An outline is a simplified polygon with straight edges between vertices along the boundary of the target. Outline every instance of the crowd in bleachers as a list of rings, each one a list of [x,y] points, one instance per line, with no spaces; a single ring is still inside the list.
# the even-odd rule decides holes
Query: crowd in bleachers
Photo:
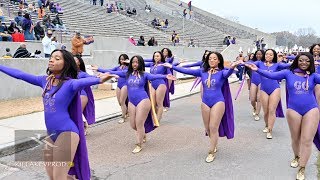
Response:
[[[162,20],[164,19],[160,20],[159,18],[155,18],[151,21],[151,26],[152,24],[153,28],[163,29],[167,29],[169,25],[169,23],[168,19]]]
[[[140,36],[139,40],[136,42],[134,38],[132,37],[134,36],[130,36],[129,38],[129,42],[134,45],[137,46],[158,46],[158,42],[156,41],[154,37],[151,37],[148,41],[148,42],[145,41],[144,36]]]
[[[59,16],[59,14],[63,14],[63,10],[59,3],[55,3],[54,1],[50,0],[37,0],[38,6],[38,13],[36,7],[35,2],[29,4],[24,0],[10,0],[14,8],[13,10],[13,14],[17,13],[13,20],[7,18],[6,20],[5,19],[2,11],[0,7],[0,16],[2,21],[7,21],[10,25],[8,28],[6,23],[0,23],[0,41],[7,41],[22,42],[26,40],[41,40],[45,35],[45,31],[49,29],[62,31],[66,31],[66,28]],[[51,21],[50,13],[46,13],[46,8],[50,12],[56,14],[53,20]]]
[[[236,37],[226,36],[223,41],[223,45],[227,45],[228,46],[232,44],[236,44]]]

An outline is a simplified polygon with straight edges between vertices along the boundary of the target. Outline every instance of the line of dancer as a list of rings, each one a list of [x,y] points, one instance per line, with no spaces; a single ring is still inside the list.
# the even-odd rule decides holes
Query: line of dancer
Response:
[[[242,65],[251,70],[250,87],[250,102],[253,108],[252,116],[259,121],[260,100],[263,108],[265,124],[263,132],[267,133],[266,138],[272,139],[272,132],[276,116],[282,116],[281,101],[279,81],[286,79],[287,99],[287,111],[286,116],[290,130],[294,157],[291,161],[290,166],[295,168],[299,167],[297,174],[297,180],[305,179],[305,169],[311,154],[313,141],[318,149],[320,149],[319,106],[317,102],[317,91],[316,87],[320,82],[320,75],[316,73],[316,65],[320,64],[314,59],[319,59],[320,45],[313,45],[309,53],[301,53],[294,58],[293,64],[277,63],[277,53],[272,49],[255,52],[253,58],[247,62],[240,60],[233,63],[226,69],[224,59],[220,53],[212,51],[205,51],[201,60],[193,64],[179,66],[180,62],[174,63],[172,52],[167,48],[153,53],[152,60],[144,60],[139,54],[130,58],[125,54],[121,54],[118,59],[119,66],[111,69],[104,69],[92,65],[92,69],[102,72],[95,76],[90,75],[86,73],[85,64],[80,56],[74,56],[66,50],[56,50],[51,53],[46,76],[35,76],[16,69],[0,65],[0,71],[15,78],[20,79],[43,89],[43,99],[46,128],[49,136],[47,140],[56,146],[44,150],[44,159],[51,162],[60,161],[68,162],[71,166],[63,167],[46,167],[47,172],[50,179],[59,179],[76,178],[86,180],[90,179],[90,170],[85,137],[86,131],[89,125],[95,122],[95,113],[93,96],[90,86],[105,82],[111,78],[118,78],[117,98],[122,111],[122,120],[118,123],[122,123],[129,117],[130,125],[136,134],[136,144],[132,154],[140,153],[146,140],[146,134],[158,127],[163,113],[169,91],[173,85],[169,82],[177,79],[172,75],[174,71],[198,77],[201,84],[201,111],[205,130],[204,134],[209,136],[209,150],[205,159],[207,163],[213,162],[217,154],[218,137],[234,138],[234,116],[232,99],[229,86],[228,78],[234,71],[235,67]],[[150,67],[150,73],[145,72],[145,67]],[[199,69],[188,69],[197,65]]]

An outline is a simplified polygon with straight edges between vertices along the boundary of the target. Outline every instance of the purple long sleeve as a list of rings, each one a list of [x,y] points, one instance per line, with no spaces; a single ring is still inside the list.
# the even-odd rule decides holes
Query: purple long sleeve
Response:
[[[187,68],[191,67],[202,66],[200,65],[204,62],[201,61],[197,61],[197,62],[185,65],[181,66]]]
[[[144,59],[145,62],[153,62],[153,59]]]
[[[182,73],[192,75],[197,77],[201,77],[201,70],[203,69],[190,69],[174,66],[173,67],[174,70],[179,72]]]
[[[72,80],[72,88],[74,91],[78,91],[88,86],[95,85],[100,83],[100,78],[94,77],[87,77],[89,78],[76,79]]]
[[[297,57],[295,56],[286,56],[286,59],[293,60]]]
[[[148,80],[153,81],[151,80],[161,79],[165,79],[166,77],[166,75],[158,74],[154,74],[146,73],[145,71],[145,74]]]
[[[174,57],[168,57],[170,58],[166,58],[166,62],[172,64],[174,60]]]
[[[98,68],[98,70],[96,71],[104,73],[112,71],[117,71],[118,67],[113,67],[115,68],[109,69]]]
[[[266,77],[270,79],[279,80],[285,79],[286,78],[286,74],[291,71],[287,70],[284,70],[276,72],[272,72],[272,73],[268,71],[259,69],[256,71],[261,75]]]
[[[8,75],[17,79],[19,79],[34,85],[41,87],[43,87],[46,81],[45,78],[47,76],[38,76],[26,73],[20,70],[13,68],[8,67],[1,65],[0,66],[0,71]]]
[[[278,68],[276,69],[281,70],[282,70],[290,67],[291,65],[292,64],[282,63],[278,63]]]
[[[127,71],[109,71],[110,74],[114,74],[117,75],[122,78],[125,78],[126,76]]]
[[[84,78],[93,77],[97,77],[95,76],[94,76],[82,71],[81,70],[78,74],[78,78]]]
[[[145,63],[145,67],[150,67],[155,63],[151,62],[147,62],[149,63]]]
[[[221,70],[223,71],[223,76],[224,78],[228,78],[234,71],[235,70],[231,68],[229,69],[225,69]]]

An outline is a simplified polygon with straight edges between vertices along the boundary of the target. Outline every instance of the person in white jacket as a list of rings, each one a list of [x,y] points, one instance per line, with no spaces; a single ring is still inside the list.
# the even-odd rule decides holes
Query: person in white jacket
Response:
[[[56,37],[52,37],[53,32],[50,30],[48,30],[45,37],[42,39],[43,49],[45,57],[45,58],[49,58],[51,53],[52,53],[52,51],[56,49],[57,42]]]

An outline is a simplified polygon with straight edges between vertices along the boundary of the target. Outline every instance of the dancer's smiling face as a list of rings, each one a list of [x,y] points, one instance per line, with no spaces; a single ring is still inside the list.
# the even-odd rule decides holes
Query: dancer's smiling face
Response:
[[[51,72],[55,74],[57,74],[61,73],[61,72],[64,67],[64,61],[62,53],[59,51],[55,51],[51,56],[49,62],[48,67]]]
[[[210,55],[208,61],[209,66],[211,67],[209,68],[217,68],[220,61],[219,60],[217,55],[213,53],[211,54]]]
[[[310,59],[305,55],[301,55],[298,60],[298,68],[305,71],[309,68],[310,64]]]
[[[273,51],[269,50],[268,50],[265,55],[265,58],[266,62],[272,62],[273,58],[274,58],[274,54]]]
[[[319,56],[320,54],[320,46],[318,45],[316,45],[313,49],[312,51],[314,56]]]

